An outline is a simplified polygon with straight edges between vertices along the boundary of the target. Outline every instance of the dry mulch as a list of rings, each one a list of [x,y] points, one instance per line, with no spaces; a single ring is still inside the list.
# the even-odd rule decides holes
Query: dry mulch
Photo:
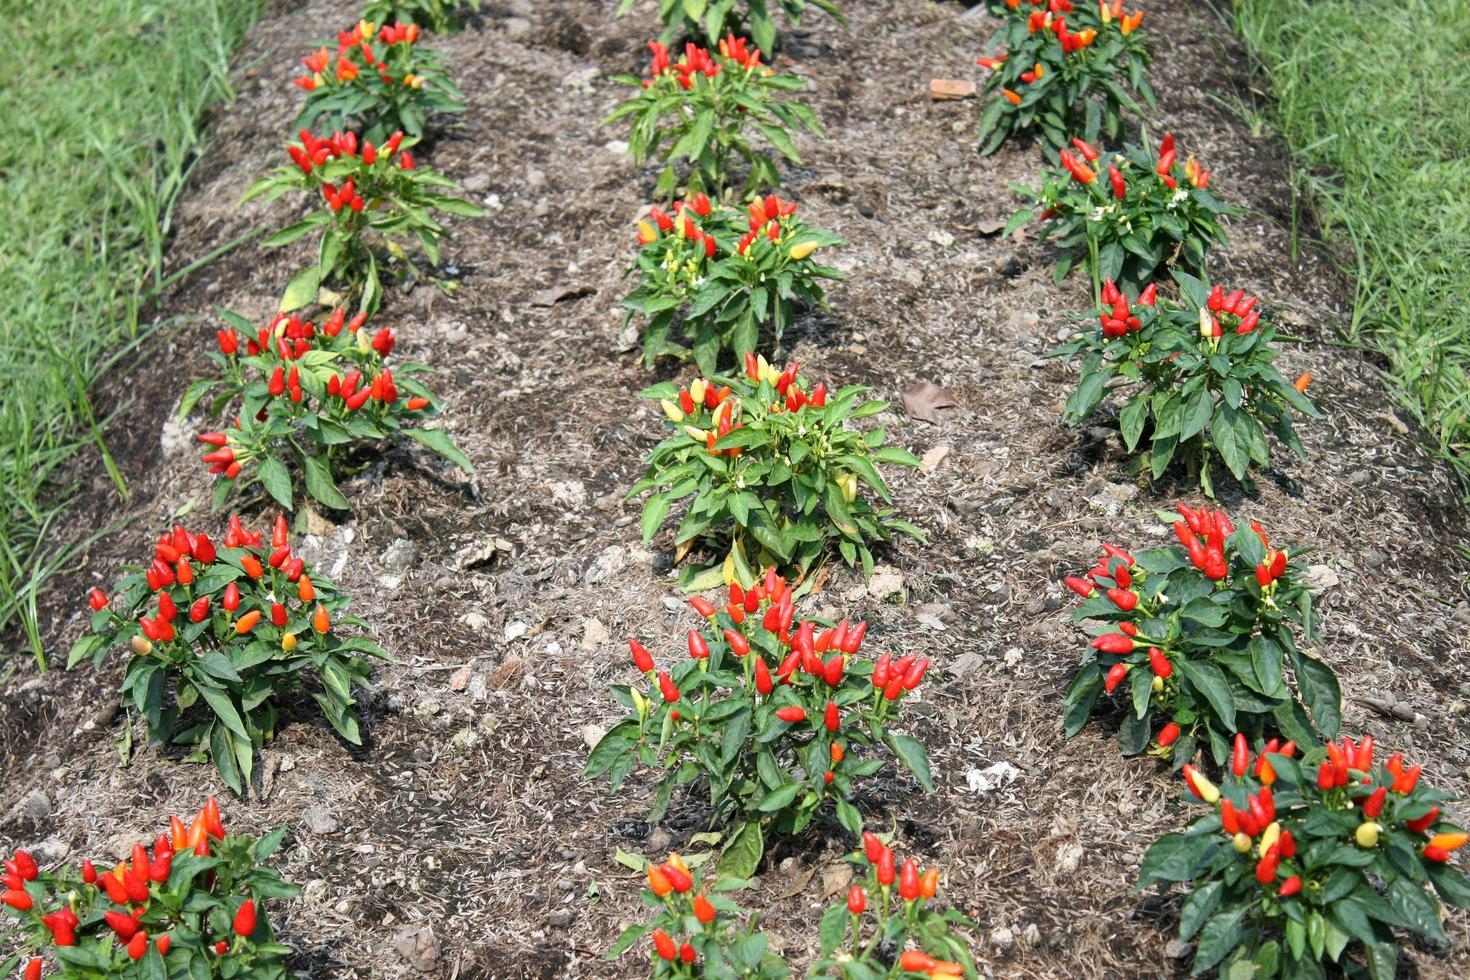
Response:
[[[638,880],[613,860],[615,848],[656,854],[704,829],[688,812],[652,829],[639,820],[650,799],[638,778],[617,797],[579,777],[589,740],[618,717],[606,684],[631,679],[622,638],[637,633],[668,658],[693,615],[674,597],[667,538],[639,546],[636,503],[623,499],[661,425],[634,393],[649,382],[622,330],[618,301],[653,172],[636,170],[596,123],[622,95],[610,76],[642,69],[648,16],[609,21],[610,0],[491,0],[469,31],[432,41],[449,55],[471,107],[425,155],[490,209],[482,222],[453,221],[455,293],[395,291],[377,322],[395,327],[404,356],[432,364],[447,426],[479,467],[472,480],[413,447],[392,451],[345,487],[355,509],[339,523],[313,522],[310,545],[400,661],[380,669],[365,708],[369,747],[354,752],[303,706],[266,751],[256,792],[225,805],[228,823],[255,831],[293,822],[282,869],[306,894],[274,911],[306,974],[337,977],[636,976],[639,960],[600,961],[621,926],[639,917]],[[828,138],[801,140],[805,165],[786,168],[787,188],[814,220],[848,239],[830,313],[805,319],[784,350],[813,377],[866,383],[895,405],[909,385],[928,380],[951,390],[963,409],[936,426],[891,411],[879,420],[912,451],[949,450],[934,472],[893,475],[899,510],[928,531],[928,547],[905,540],[883,558],[903,579],[898,594],[876,598],[848,571],[834,574],[811,608],[871,620],[870,647],[917,652],[937,661],[908,725],[931,749],[939,792],[893,778],[858,801],[875,825],[894,823],[902,848],[946,869],[945,893],[978,922],[974,951],[992,974],[1027,977],[1183,974],[1165,952],[1178,903],[1130,893],[1146,843],[1183,823],[1176,782],[1151,759],[1120,760],[1106,719],[1068,743],[1060,737],[1059,697],[1082,647],[1059,578],[1088,564],[1104,537],[1135,547],[1166,540],[1156,513],[1197,496],[1190,486],[1132,478],[1111,424],[1067,430],[1056,421],[1074,372],[1042,357],[1085,294],[1076,281],[1054,288],[1048,258],[1028,242],[994,236],[1039,162],[1034,146],[975,155],[976,103],[929,101],[931,77],[966,77],[993,24],[953,2],[850,2],[850,31],[818,17],[790,35],[780,62],[808,79]],[[1214,169],[1220,195],[1247,207],[1215,274],[1261,295],[1299,345],[1286,346],[1284,372],[1310,371],[1326,421],[1303,427],[1310,463],[1282,456],[1252,494],[1221,491],[1238,522],[1260,518],[1283,540],[1311,544],[1324,588],[1325,653],[1350,693],[1406,702],[1414,720],[1382,718],[1350,700],[1346,726],[1423,761],[1434,783],[1468,791],[1466,518],[1454,479],[1392,396],[1373,357],[1326,343],[1346,318],[1348,290],[1327,256],[1294,237],[1286,148],[1232,111],[1262,98],[1238,41],[1206,6],[1170,0],[1149,8],[1162,125]],[[122,659],[102,670],[37,674],[23,661],[0,693],[0,764],[14,809],[0,819],[0,845],[38,844],[49,858],[108,855],[222,788],[210,771],[144,748],[125,766],[111,746],[126,722],[113,708]],[[123,516],[133,523],[97,544],[48,600],[47,639],[62,652],[85,627],[81,598],[189,506],[206,525],[209,484],[190,438],[205,422],[168,423],[184,385],[206,371],[216,303],[261,320],[307,252],[246,247],[190,278],[159,314],[179,318],[166,343],[98,393],[121,413],[110,434],[133,495],[120,507],[102,474],[85,473],[93,522]],[[244,186],[277,163],[296,108],[295,56],[356,14],[352,3],[310,3],[259,24],[239,58],[239,97],[217,114],[218,139],[183,201],[172,251],[179,266],[254,226],[290,221],[293,202],[235,207]],[[777,849],[746,906],[760,908],[775,943],[803,961],[845,840],[812,834]],[[1409,947],[1410,968],[1426,978],[1470,973],[1470,918],[1453,914],[1450,948]],[[1010,777],[982,788],[991,766]]]

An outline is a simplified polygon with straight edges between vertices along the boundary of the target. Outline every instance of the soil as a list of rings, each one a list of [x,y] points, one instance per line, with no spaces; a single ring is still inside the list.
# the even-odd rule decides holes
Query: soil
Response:
[[[378,321],[397,330],[402,356],[431,364],[446,426],[479,468],[472,479],[414,446],[391,451],[343,487],[354,506],[337,524],[314,521],[307,551],[329,567],[398,662],[380,668],[364,709],[368,747],[354,751],[302,706],[265,750],[255,791],[224,804],[229,825],[253,831],[293,823],[281,870],[307,890],[272,913],[307,976],[626,977],[641,975],[642,958],[600,959],[622,927],[640,917],[639,880],[613,859],[617,848],[654,855],[705,829],[690,809],[653,828],[641,822],[651,796],[637,777],[618,795],[579,777],[590,740],[619,717],[606,685],[631,679],[623,638],[635,633],[668,658],[693,619],[673,584],[667,535],[640,547],[637,502],[623,499],[662,426],[636,392],[651,381],[623,329],[617,300],[654,170],[634,168],[599,120],[624,94],[611,76],[642,70],[651,5],[612,21],[610,0],[489,0],[467,31],[431,41],[448,55],[470,106],[425,155],[490,209],[483,221],[455,220],[446,254],[456,291],[394,290]],[[951,391],[963,409],[937,426],[891,411],[879,420],[915,454],[948,448],[937,469],[892,474],[898,510],[928,531],[928,546],[905,539],[881,559],[902,576],[897,594],[875,598],[851,572],[837,570],[810,607],[871,620],[869,645],[936,659],[906,727],[929,746],[938,792],[892,778],[858,800],[872,824],[895,827],[902,849],[945,869],[944,894],[978,922],[972,947],[987,973],[1014,977],[1185,975],[1168,946],[1179,901],[1131,893],[1146,843],[1185,822],[1177,781],[1151,759],[1119,759],[1109,718],[1064,741],[1058,703],[1083,645],[1059,579],[1087,565],[1104,537],[1134,548],[1167,539],[1157,513],[1198,495],[1184,483],[1132,477],[1111,420],[1069,431],[1057,421],[1074,369],[1042,358],[1085,295],[1077,281],[1052,286],[1049,257],[1029,242],[994,235],[1039,163],[1035,146],[976,156],[977,103],[929,101],[931,77],[970,77],[993,22],[955,2],[848,2],[849,30],[817,15],[788,36],[780,64],[805,77],[828,136],[799,140],[805,164],[784,168],[787,189],[813,221],[847,239],[829,312],[804,319],[783,350],[812,377],[865,383],[896,405],[907,386],[929,380]],[[1288,334],[1283,373],[1309,370],[1327,420],[1302,427],[1309,463],[1280,454],[1252,492],[1221,488],[1237,523],[1260,518],[1282,540],[1312,544],[1326,627],[1321,648],[1349,692],[1345,724],[1421,761],[1434,784],[1469,793],[1466,526],[1458,484],[1386,385],[1378,359],[1336,343],[1350,293],[1297,208],[1282,140],[1253,123],[1266,96],[1235,36],[1207,5],[1161,0],[1148,9],[1161,126],[1213,168],[1220,195],[1245,207],[1214,273],[1261,296]],[[308,252],[247,245],[185,279],[159,315],[166,339],[98,389],[131,496],[120,503],[99,466],[77,473],[88,493],[65,540],[118,520],[45,600],[46,638],[57,660],[85,628],[84,589],[109,582],[178,513],[205,527],[222,524],[192,437],[208,420],[169,424],[182,388],[206,372],[216,303],[261,321]],[[145,746],[119,762],[121,656],[100,670],[38,672],[22,657],[0,691],[0,768],[7,791],[0,846],[38,845],[48,859],[108,856],[223,788],[212,771]],[[218,136],[179,208],[171,256],[178,268],[252,228],[293,221],[293,201],[235,206],[246,185],[280,161],[296,108],[295,57],[356,14],[350,2],[283,7],[253,30],[238,61],[238,97],[212,121]],[[745,904],[798,963],[811,956],[828,873],[852,841],[814,832],[775,850]],[[1451,914],[1449,947],[1407,946],[1406,974],[1449,978],[1470,974],[1470,916]],[[1413,707],[1412,722],[1373,713],[1352,695],[1394,699]],[[299,822],[308,807],[325,807],[339,828],[315,834]],[[995,765],[1011,776],[990,787],[978,777]]]

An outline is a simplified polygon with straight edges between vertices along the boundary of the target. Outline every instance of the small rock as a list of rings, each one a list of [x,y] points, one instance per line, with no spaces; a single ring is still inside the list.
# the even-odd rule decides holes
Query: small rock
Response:
[[[521,17],[509,17],[502,23],[507,37],[514,39],[522,38],[528,36],[531,31],[530,21]]]
[[[451,691],[458,692],[464,691],[469,685],[473,672],[470,665],[466,664],[456,671],[450,678],[449,685]]]
[[[610,152],[621,156],[626,155],[629,151],[629,145],[626,141],[618,140],[613,140],[604,144],[604,148]]]
[[[39,789],[33,789],[21,799],[18,809],[27,819],[38,822],[46,820],[53,813],[53,805],[45,792]]]
[[[461,181],[461,185],[465,191],[474,194],[480,194],[488,191],[491,183],[489,174],[483,171],[471,174]]]
[[[177,420],[174,415],[170,415],[161,427],[160,440],[162,452],[165,457],[181,453],[191,447],[193,441],[181,422]]]
[[[867,584],[867,591],[873,598],[879,601],[886,601],[893,597],[897,597],[898,601],[902,601],[904,597],[904,576],[894,567],[883,565],[879,565],[874,568],[873,574]]]
[[[600,742],[606,733],[605,729],[594,724],[587,724],[582,727],[581,732],[584,742],[589,749],[595,748]]]
[[[528,633],[530,629],[530,625],[516,620],[506,624],[504,631],[504,641],[510,642],[520,638]]]
[[[1041,939],[1040,931],[1034,923],[1027,925],[1023,931],[1022,939],[1027,946],[1034,947],[1039,946]]]
[[[427,973],[432,972],[439,958],[440,947],[431,926],[425,925],[409,927],[399,932],[393,943],[395,949],[412,968],[420,972]]]
[[[548,924],[555,928],[563,928],[570,925],[573,920],[573,915],[569,910],[563,909],[557,909],[550,914],[548,918]]]
[[[486,629],[489,625],[489,620],[481,613],[477,611],[470,611],[460,618],[460,622],[471,630],[478,632]]]
[[[487,695],[487,691],[488,687],[486,678],[480,674],[476,674],[470,681],[468,688],[468,694],[475,702],[484,701]]]
[[[1321,592],[1339,585],[1341,580],[1337,573],[1330,567],[1326,565],[1311,565],[1302,578],[1303,584],[1317,592]]]
[[[1182,959],[1188,956],[1193,948],[1193,944],[1183,942],[1177,939],[1173,939],[1168,942],[1165,947],[1165,956],[1171,959]]]
[[[593,81],[600,75],[600,70],[595,66],[590,65],[575,70],[564,76],[561,81],[561,87],[571,89],[590,89]]]
[[[966,80],[932,79],[929,85],[931,96],[935,101],[940,101],[964,99],[976,97],[977,91],[977,86],[975,82]]]
[[[1067,875],[1074,873],[1079,867],[1085,851],[1079,843],[1069,842],[1058,848],[1056,853],[1055,866],[1058,874]]]
[[[1011,929],[1005,926],[1001,926],[994,929],[990,935],[990,940],[993,946],[1001,950],[1006,950],[1014,945],[1014,935]]]
[[[338,821],[332,813],[323,806],[315,805],[309,807],[302,813],[301,824],[308,832],[317,835],[325,835],[333,833],[338,829],[339,825]]]
[[[584,580],[589,584],[596,584],[611,578],[626,565],[626,556],[624,550],[619,546],[609,546],[590,564],[584,574]]]
[[[583,621],[583,636],[581,642],[582,650],[593,651],[610,642],[610,635],[604,625],[597,618],[588,618]]]

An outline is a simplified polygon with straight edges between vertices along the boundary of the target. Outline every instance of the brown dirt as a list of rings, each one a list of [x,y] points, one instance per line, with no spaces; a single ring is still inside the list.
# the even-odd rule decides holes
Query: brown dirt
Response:
[[[650,379],[620,336],[619,277],[633,250],[632,222],[653,181],[607,145],[621,134],[595,125],[622,95],[609,76],[641,68],[647,16],[610,23],[608,0],[492,1],[470,31],[433,41],[450,55],[471,110],[432,147],[431,162],[491,205],[486,220],[453,222],[457,293],[394,292],[380,320],[398,330],[404,355],[433,365],[448,427],[480,468],[472,481],[414,449],[395,450],[348,484],[353,515],[315,546],[400,662],[381,669],[366,709],[369,748],[353,752],[306,711],[267,749],[259,791],[226,807],[232,825],[261,831],[321,803],[341,821],[336,834],[292,833],[282,870],[308,892],[276,913],[306,972],[337,977],[416,975],[394,947],[406,930],[430,926],[441,949],[432,976],[635,976],[640,963],[599,961],[622,925],[639,917],[638,881],[613,861],[614,847],[655,853],[703,828],[686,820],[651,830],[639,821],[649,797],[637,779],[618,797],[579,778],[588,732],[617,718],[606,684],[629,679],[621,638],[636,632],[669,656],[692,615],[674,600],[665,541],[639,548],[635,504],[622,499],[660,425],[633,394]],[[1036,150],[1014,145],[983,161],[974,152],[975,103],[928,102],[930,77],[966,77],[992,25],[951,2],[850,2],[850,31],[817,17],[791,37],[783,58],[809,80],[828,138],[803,140],[804,166],[786,168],[788,188],[815,221],[844,235],[850,279],[832,290],[832,312],[803,322],[785,351],[815,377],[866,382],[889,400],[920,379],[949,387],[965,411],[937,428],[891,413],[881,421],[909,449],[950,448],[936,472],[894,476],[898,507],[931,535],[884,556],[904,574],[906,601],[876,604],[849,573],[836,574],[814,605],[874,620],[871,643],[937,658],[910,726],[929,746],[940,789],[927,798],[909,781],[888,781],[860,801],[875,825],[894,815],[903,847],[947,869],[946,894],[979,922],[974,951],[990,973],[1017,977],[1181,974],[1164,952],[1176,904],[1129,894],[1145,843],[1182,823],[1177,784],[1150,760],[1120,760],[1106,721],[1062,741],[1058,700],[1082,645],[1058,578],[1086,564],[1104,536],[1132,546],[1164,540],[1155,512],[1196,495],[1186,485],[1132,481],[1112,427],[1067,431],[1056,422],[1072,369],[1039,359],[1084,294],[1076,282],[1053,288],[1047,258],[1030,245],[978,233],[1017,205],[1009,186],[1034,175]],[[1350,701],[1346,724],[1423,761],[1435,783],[1468,791],[1465,518],[1455,482],[1390,394],[1372,357],[1311,341],[1285,351],[1287,375],[1310,368],[1326,421],[1303,428],[1310,464],[1281,456],[1254,496],[1224,492],[1237,520],[1259,518],[1332,570],[1323,648],[1350,695],[1393,695],[1417,708],[1413,724],[1379,717]],[[1220,194],[1249,208],[1218,271],[1263,297],[1292,335],[1327,340],[1345,319],[1344,285],[1317,250],[1292,251],[1292,195],[1281,140],[1252,130],[1232,108],[1261,100],[1237,40],[1204,6],[1171,0],[1150,7],[1162,125],[1215,169]],[[221,788],[211,771],[144,749],[125,767],[111,747],[124,722],[111,708],[122,667],[40,674],[20,659],[0,694],[0,764],[10,803],[36,787],[52,815],[0,819],[0,846],[42,842],[49,857],[108,854]],[[109,434],[133,495],[120,505],[97,468],[79,525],[126,517],[126,528],[98,542],[47,601],[47,636],[58,658],[85,626],[79,599],[188,506],[206,523],[209,482],[188,439],[159,436],[185,384],[205,371],[216,303],[260,319],[305,253],[246,247],[187,280],[163,311],[179,319],[168,340],[98,391],[120,413]],[[218,139],[183,202],[172,252],[179,266],[251,227],[289,221],[292,203],[234,207],[243,187],[277,160],[295,109],[294,56],[354,15],[349,3],[314,3],[257,26],[240,56],[239,97],[217,115]],[[781,849],[746,902],[798,961],[810,954],[824,895],[790,885],[835,863],[846,841],[810,836]],[[1411,969],[1428,978],[1470,973],[1470,916],[1451,915],[1449,949],[1411,948]],[[1019,774],[999,790],[972,792],[966,775],[1003,761]],[[464,664],[486,682],[482,698],[449,690],[449,677]],[[538,291],[563,285],[593,292],[548,308],[530,303]]]

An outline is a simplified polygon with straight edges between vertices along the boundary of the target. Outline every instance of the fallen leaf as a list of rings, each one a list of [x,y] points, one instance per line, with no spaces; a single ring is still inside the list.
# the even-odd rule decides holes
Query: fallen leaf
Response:
[[[950,453],[950,447],[946,445],[936,445],[925,452],[921,459],[921,470],[927,474],[931,473],[941,465]]]
[[[551,307],[560,302],[576,299],[595,294],[596,290],[589,286],[574,286],[563,285],[535,292],[532,297],[531,302],[533,306],[542,307]]]
[[[937,101],[968,99],[976,96],[978,86],[972,81],[944,79],[933,79],[930,83],[930,90],[932,98]]]
[[[913,419],[939,425],[945,420],[939,413],[947,409],[958,409],[960,405],[949,391],[931,382],[925,381],[916,384],[905,390],[902,397],[907,414]]]

